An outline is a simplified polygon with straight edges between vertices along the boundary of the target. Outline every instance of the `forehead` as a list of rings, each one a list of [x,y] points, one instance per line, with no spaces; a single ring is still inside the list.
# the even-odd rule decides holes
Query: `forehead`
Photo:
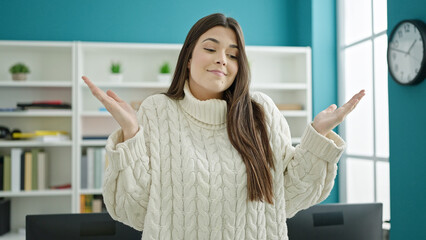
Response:
[[[232,45],[237,45],[237,38],[235,33],[232,29],[223,27],[221,26],[217,26],[210,29],[200,36],[198,43],[202,43],[205,40],[209,38],[213,38],[217,40],[222,44],[229,45],[234,44]],[[205,41],[208,42],[213,42],[211,41]]]

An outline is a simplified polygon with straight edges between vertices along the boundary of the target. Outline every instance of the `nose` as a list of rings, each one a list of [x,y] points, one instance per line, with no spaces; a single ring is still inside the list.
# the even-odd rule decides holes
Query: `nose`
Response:
[[[216,63],[219,64],[223,65],[224,67],[227,63],[226,54],[224,53],[219,53],[217,57]]]

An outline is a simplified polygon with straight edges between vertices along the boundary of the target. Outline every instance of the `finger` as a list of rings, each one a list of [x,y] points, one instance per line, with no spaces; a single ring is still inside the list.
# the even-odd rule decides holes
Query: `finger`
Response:
[[[110,97],[113,98],[115,101],[120,102],[124,102],[116,93],[111,90],[109,90],[105,93]]]
[[[333,104],[329,106],[325,111],[330,112],[334,112],[337,108],[336,104]]]
[[[82,78],[89,88],[94,96],[99,100],[102,102],[106,100],[108,97],[106,93],[99,88],[94,84],[93,83],[88,77],[84,76],[82,76]]]

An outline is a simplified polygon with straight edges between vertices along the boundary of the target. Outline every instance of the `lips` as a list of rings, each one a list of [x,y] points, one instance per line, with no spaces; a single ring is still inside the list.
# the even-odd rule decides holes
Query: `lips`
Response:
[[[208,71],[217,75],[225,76],[227,75],[223,72],[219,70],[208,70]]]

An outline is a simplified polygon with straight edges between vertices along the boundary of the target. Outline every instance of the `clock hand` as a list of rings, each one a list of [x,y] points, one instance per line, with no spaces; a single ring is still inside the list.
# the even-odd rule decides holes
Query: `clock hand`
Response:
[[[410,52],[417,40],[416,38],[411,45],[406,53],[406,55],[409,55]]]
[[[399,49],[393,48],[391,47],[392,50],[403,53],[407,54],[408,53]]]

